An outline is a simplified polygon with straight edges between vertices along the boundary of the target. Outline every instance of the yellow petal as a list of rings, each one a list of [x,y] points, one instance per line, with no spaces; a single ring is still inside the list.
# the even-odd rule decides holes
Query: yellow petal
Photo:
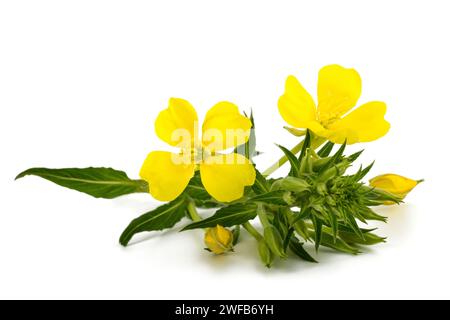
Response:
[[[279,113],[287,123],[297,128],[307,128],[306,123],[312,121],[316,121],[316,109],[314,101],[310,94],[307,92],[295,77],[291,75],[287,78],[285,86],[285,93],[279,98],[278,105]]]
[[[382,102],[369,102],[359,107],[343,118],[331,124],[328,128],[331,132],[328,138],[333,142],[338,143],[343,143],[347,138],[347,143],[351,144],[359,142],[367,142],[375,140],[385,135],[389,131],[390,125],[384,118],[386,111],[386,105]]]
[[[319,71],[318,88],[318,108],[319,118],[322,123],[328,122],[340,117],[354,107],[361,94],[361,79],[357,71],[353,69],[349,69],[338,65],[329,65],[324,67]]]
[[[406,177],[395,174],[384,174],[375,177],[369,180],[370,186],[386,191],[395,195],[403,199],[416,185],[423,180],[416,180],[410,179]]]
[[[206,245],[213,253],[217,254],[221,254],[226,252],[232,249],[233,235],[231,231],[219,225],[215,226],[217,227],[212,228],[208,228],[205,234],[204,241]]]
[[[202,129],[202,136],[203,146],[211,151],[223,150],[241,145],[248,141],[252,125],[250,120],[246,117],[240,114],[238,107],[232,103],[224,101],[216,104],[207,112]]]
[[[200,165],[201,180],[205,188],[209,194],[219,201],[224,202],[230,202],[241,198],[244,192],[245,186],[253,185],[255,178],[255,171],[254,167],[246,157],[235,153],[230,154],[211,156],[202,163]]]
[[[194,143],[197,133],[198,118],[195,110],[189,102],[183,99],[177,98],[170,98],[168,108],[160,112],[155,122],[155,130],[158,137],[170,145],[183,148],[190,148]]]
[[[190,157],[184,157],[183,155],[160,151],[154,151],[149,154],[144,162],[140,171],[140,177],[149,183],[149,193],[156,199],[162,201],[170,201],[175,199],[183,192],[193,175],[195,168],[195,164],[190,163]]]

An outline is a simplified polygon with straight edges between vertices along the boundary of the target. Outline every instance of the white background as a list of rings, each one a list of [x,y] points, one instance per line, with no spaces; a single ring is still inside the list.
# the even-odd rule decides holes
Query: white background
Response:
[[[0,8],[0,134],[1,139],[0,198],[0,298],[293,298],[450,298],[450,277],[448,188],[449,184],[448,139],[450,52],[448,38],[450,23],[446,1],[113,1],[1,1]],[[99,200],[34,177],[13,181],[16,173],[33,166],[62,167],[108,166],[126,171],[134,179],[148,151],[167,147],[156,139],[152,121],[172,96],[188,99],[202,115],[217,101],[228,100],[247,110],[254,109],[258,130],[258,149],[266,153],[256,160],[261,170],[280,155],[274,142],[291,147],[297,142],[282,129],[283,123],[276,106],[287,75],[295,74],[308,90],[315,94],[318,69],[330,62],[356,68],[364,80],[360,103],[380,99],[388,104],[387,118],[393,126],[387,136],[370,144],[352,146],[352,150],[366,148],[361,163],[377,162],[370,176],[390,171],[427,180],[410,194],[402,206],[383,208],[378,211],[389,217],[389,223],[380,227],[379,234],[389,237],[388,242],[355,257],[324,250],[319,253],[320,264],[311,264],[293,259],[277,263],[269,271],[260,264],[253,239],[245,235],[234,254],[216,257],[203,250],[202,231],[178,233],[181,224],[173,231],[143,235],[134,239],[134,245],[123,249],[118,243],[119,236],[131,219],[158,205],[148,194],[132,195],[113,200]]]

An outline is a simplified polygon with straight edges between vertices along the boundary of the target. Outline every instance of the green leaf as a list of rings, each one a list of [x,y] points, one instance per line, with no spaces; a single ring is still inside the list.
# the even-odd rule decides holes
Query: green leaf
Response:
[[[360,253],[360,251],[356,248],[350,245],[338,237],[335,242],[332,235],[326,232],[322,233],[321,245],[327,247],[331,248],[338,251],[355,255]]]
[[[153,231],[166,229],[172,227],[185,216],[187,202],[185,197],[181,196],[171,202],[163,205],[150,212],[146,213],[135,219],[129,224],[120,237],[119,241],[121,245],[126,246],[135,234],[146,231]]]
[[[255,182],[252,187],[253,191],[257,194],[263,194],[269,192],[270,188],[270,186],[268,182],[264,176],[255,168],[256,175]]]
[[[252,110],[249,117],[244,113],[246,117],[250,119],[252,125],[249,138],[247,142],[246,143],[236,147],[234,151],[236,153],[240,154],[244,156],[250,160],[257,155],[256,148],[256,141],[255,126],[253,114]]]
[[[360,229],[355,219],[351,213],[348,210],[344,209],[340,212],[342,212],[344,220],[347,224],[353,231],[355,233],[362,239],[364,240],[364,235]]]
[[[184,192],[187,195],[194,200],[196,206],[200,208],[216,208],[222,206],[207,192],[202,183],[199,171],[197,171],[190,181]]]
[[[298,177],[299,175],[300,162],[299,161],[297,158],[291,151],[284,147],[280,145],[277,145],[283,152],[287,158],[290,163],[291,167],[291,169],[289,175],[291,176]]]
[[[321,157],[323,158],[328,156],[331,152],[335,144],[330,141],[328,141],[318,152],[317,154]]]
[[[342,156],[346,146],[346,142],[345,141],[338,150],[326,164],[320,169],[319,174],[323,173],[324,172],[332,166],[340,162]]]
[[[358,157],[362,154],[364,150],[360,150],[362,151],[359,151],[350,155],[351,156],[346,157],[349,162],[350,163],[351,163],[358,159]]]
[[[283,245],[283,249],[285,252],[290,242],[295,230],[292,226],[291,228],[289,228],[284,239]]]
[[[309,129],[307,129],[305,138],[304,139],[302,147],[300,154],[298,158],[299,163],[301,163],[302,160],[306,154],[306,150],[310,147],[311,143],[311,133]]]
[[[363,170],[361,166],[357,173],[351,176],[350,176],[355,182],[359,181],[364,178],[374,165],[374,160],[371,164],[366,167]]]
[[[314,214],[312,215],[311,216],[311,220],[313,224],[314,228],[314,236],[315,248],[317,252],[321,243],[322,233],[322,227],[323,223],[322,220],[318,219]]]
[[[373,245],[386,242],[384,237],[381,237],[373,233],[364,233],[364,239],[362,239],[357,235],[352,232],[339,231],[339,236],[345,241],[349,243],[353,243],[363,245]]]
[[[68,168],[60,169],[38,168],[32,168],[22,172],[15,178],[16,180],[25,176],[30,175],[38,176],[45,179],[53,182],[61,186],[85,193],[97,198],[105,198],[109,199],[128,194],[143,192],[148,192],[148,185],[146,181],[142,180],[133,180],[128,177],[125,172],[116,170],[111,168],[97,167],[98,168],[91,167],[87,168]]]
[[[289,247],[293,253],[297,255],[300,258],[306,261],[314,263],[315,263],[319,262],[317,261],[303,248],[303,244],[298,241],[299,240],[294,237],[291,237],[291,239],[289,243]]]
[[[244,204],[240,203],[238,204],[234,204],[220,209],[216,211],[214,215],[206,219],[196,222],[190,224],[185,227],[180,231],[182,231],[200,228],[215,227],[216,225],[220,225],[224,227],[230,227],[236,225],[242,224],[256,217],[256,204]]]
[[[238,243],[240,235],[240,225],[236,225],[236,227],[234,228],[232,232],[233,236],[233,241],[232,243],[234,247],[237,243]]]
[[[249,201],[254,202],[262,202],[268,204],[280,205],[283,206],[287,204],[286,199],[286,191],[282,190],[276,190],[278,191],[273,191],[258,195],[250,199],[249,200]]]

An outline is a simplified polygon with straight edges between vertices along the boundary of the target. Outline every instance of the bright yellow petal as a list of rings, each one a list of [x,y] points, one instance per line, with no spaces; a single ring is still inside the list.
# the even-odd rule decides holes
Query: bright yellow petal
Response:
[[[403,199],[421,180],[416,180],[410,179],[406,177],[395,174],[384,174],[375,177],[369,180],[371,186],[388,192],[398,196]]]
[[[248,118],[240,114],[238,107],[232,103],[223,101],[216,104],[207,112],[202,129],[202,139],[204,147],[212,151],[224,150],[230,148],[243,144],[248,141],[252,124]]]
[[[318,108],[319,118],[322,123],[326,123],[340,117],[356,105],[361,93],[361,78],[356,70],[342,67],[338,65],[329,65],[324,67],[319,71],[318,88]]]
[[[149,193],[156,199],[162,201],[171,201],[178,197],[184,190],[194,174],[195,164],[191,163],[189,157],[185,157],[181,155],[168,152],[158,151],[154,151],[149,154],[144,162],[140,171],[140,177],[149,183]]]
[[[386,105],[382,102],[369,102],[359,107],[340,120],[333,123],[327,128],[332,132],[328,138],[335,143],[343,143],[346,139],[348,144],[351,144],[359,142],[367,142],[375,140],[385,135],[389,131],[390,125],[384,118],[386,111]]]
[[[279,113],[287,123],[297,128],[307,128],[306,123],[312,121],[316,121],[316,107],[313,99],[311,96],[303,87],[295,77],[291,75],[287,78],[285,86],[285,93],[279,98],[278,105]]]
[[[157,135],[160,139],[173,146],[184,148],[190,148],[193,144],[197,134],[198,117],[196,112],[192,105],[186,100],[178,98],[170,98],[168,108],[160,112],[155,122],[155,130]]]
[[[245,186],[252,186],[255,180],[255,171],[254,167],[248,159],[241,155],[234,153],[230,154],[212,156],[206,159],[200,166],[201,179],[204,186],[210,195],[219,201],[224,202],[230,202],[241,198],[244,192]]]

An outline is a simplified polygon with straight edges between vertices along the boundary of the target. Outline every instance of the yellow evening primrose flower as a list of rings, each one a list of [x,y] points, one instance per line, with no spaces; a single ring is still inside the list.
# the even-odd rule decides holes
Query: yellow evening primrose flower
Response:
[[[219,225],[215,226],[217,227],[212,228],[208,228],[205,233],[204,241],[206,245],[213,253],[218,254],[222,254],[231,250],[232,250],[233,235],[231,231]]]
[[[248,118],[240,114],[237,106],[229,102],[220,102],[213,106],[207,113],[202,126],[202,136],[199,140],[198,127],[198,119],[196,111],[188,101],[177,98],[171,98],[167,109],[160,112],[155,122],[155,130],[158,137],[165,142],[172,146],[181,149],[176,153],[157,151],[151,152],[145,160],[140,172],[140,176],[149,183],[149,192],[156,199],[162,201],[171,201],[180,195],[184,190],[197,169],[200,169],[201,180],[207,192],[218,201],[229,202],[241,198],[245,187],[253,184],[255,179],[255,170],[253,165],[246,157],[236,153],[223,154],[218,152],[233,148],[246,142],[249,138],[252,123]]]
[[[294,76],[289,76],[286,81],[284,94],[280,98],[278,102],[278,108],[281,115],[286,122],[296,128],[309,129],[317,135],[326,138],[332,142],[341,144],[345,141],[349,144],[372,141],[381,137],[388,132],[390,125],[384,118],[386,107],[385,103],[377,101],[369,102],[362,105],[354,110],[349,112],[356,104],[361,94],[361,79],[356,70],[347,68],[337,65],[329,65],[322,68],[319,72],[317,95],[319,100],[317,106],[313,99]]]
[[[405,198],[408,193],[417,186],[417,184],[424,180],[414,180],[400,175],[387,173],[389,174],[379,175],[369,180],[369,184],[373,187],[388,192],[397,196],[402,199]],[[395,203],[387,201],[385,204],[393,204]]]

